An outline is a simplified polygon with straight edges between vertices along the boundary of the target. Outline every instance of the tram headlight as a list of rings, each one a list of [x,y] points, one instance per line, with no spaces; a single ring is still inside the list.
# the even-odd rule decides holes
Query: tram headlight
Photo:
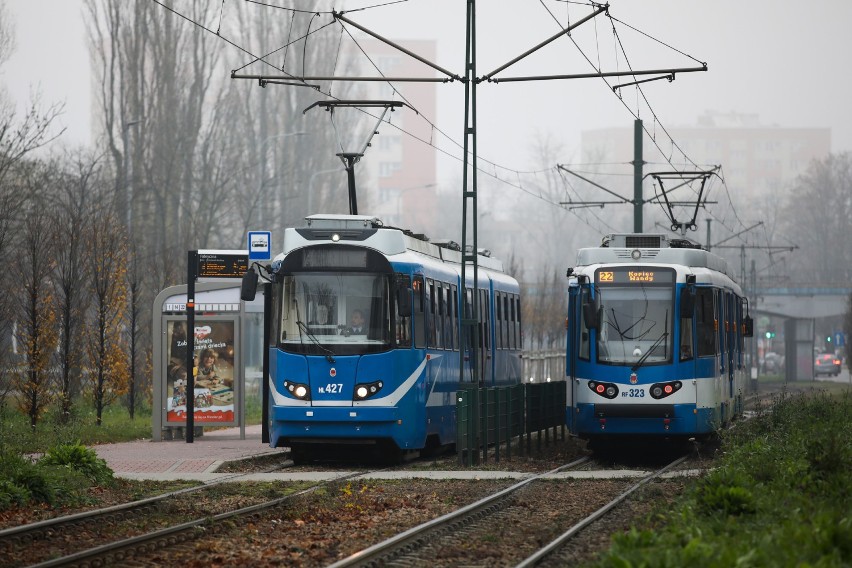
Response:
[[[617,385],[610,383],[606,383],[594,381],[589,381],[588,386],[592,391],[601,396],[609,399],[613,399],[617,397],[619,392]]]
[[[298,399],[303,400],[310,400],[310,391],[308,386],[304,384],[296,383],[289,381],[284,381],[284,387],[287,392],[292,396]]]
[[[649,390],[651,397],[655,399],[661,399],[673,394],[682,388],[683,384],[681,381],[673,381],[669,382],[652,384]]]
[[[355,386],[353,399],[356,401],[364,400],[372,397],[379,393],[383,386],[383,381],[373,381],[375,382],[356,384]]]

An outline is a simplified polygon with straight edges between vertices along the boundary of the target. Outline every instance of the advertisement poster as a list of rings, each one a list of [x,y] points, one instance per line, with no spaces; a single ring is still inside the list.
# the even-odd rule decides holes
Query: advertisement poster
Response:
[[[235,359],[234,345],[235,321],[220,321],[197,319],[195,323],[194,358],[197,371],[194,388],[194,421],[195,425],[212,424],[229,424],[235,421],[234,365]],[[185,321],[167,321],[167,360],[166,390],[167,422],[186,422],[187,386],[187,375],[186,362],[188,345]]]

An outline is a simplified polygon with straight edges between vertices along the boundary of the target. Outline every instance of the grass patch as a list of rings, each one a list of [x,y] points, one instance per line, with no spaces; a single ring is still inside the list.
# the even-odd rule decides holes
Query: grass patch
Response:
[[[98,444],[124,442],[152,438],[152,415],[150,407],[138,410],[132,420],[126,408],[119,406],[107,407],[103,412],[101,425],[97,424],[96,410],[82,398],[74,406],[71,415],[63,417],[54,410],[48,411],[32,429],[27,416],[7,405],[0,405],[0,510],[39,504],[55,507],[83,505],[89,499],[87,489],[98,486],[110,486],[115,483],[112,469],[89,447]],[[261,401],[254,396],[246,400],[246,424],[261,423]]]
[[[779,566],[848,566],[852,561],[852,474],[852,394],[848,390],[834,397],[824,392],[779,396],[769,408],[753,419],[742,423],[724,435],[722,453],[717,468],[693,485],[671,512],[656,513],[641,526],[659,526],[656,530],[632,528],[627,534],[615,536],[611,550],[600,556],[593,566],[626,568],[644,566],[666,567]]]

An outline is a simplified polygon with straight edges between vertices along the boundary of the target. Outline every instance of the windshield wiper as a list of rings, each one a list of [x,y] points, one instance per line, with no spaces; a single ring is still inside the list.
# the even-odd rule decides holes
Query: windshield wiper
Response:
[[[300,331],[300,338],[302,331],[308,337],[311,342],[315,344],[318,348],[326,353],[325,357],[329,363],[335,363],[334,353],[330,350],[322,345],[316,336],[311,332],[306,324],[301,321],[297,321],[297,326]]]
[[[636,372],[644,363],[652,353],[655,348],[669,335],[665,330],[658,339],[652,345],[640,358],[631,368],[632,372]]]
[[[294,299],[297,319],[296,322],[299,333],[300,343],[303,344],[302,336],[303,332],[311,341],[313,343],[322,350],[326,352],[325,356],[328,362],[334,364],[336,361],[333,355],[334,355],[332,351],[324,347],[316,337],[309,329],[305,323],[301,321],[298,301]]]

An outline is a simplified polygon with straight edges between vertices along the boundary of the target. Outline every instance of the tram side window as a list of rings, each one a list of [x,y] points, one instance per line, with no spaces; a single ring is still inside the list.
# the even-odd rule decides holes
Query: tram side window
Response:
[[[741,298],[737,297],[736,300],[736,333],[738,349],[738,363],[740,368],[742,368],[744,364],[744,345],[743,326],[744,322],[743,317],[743,306]]]
[[[521,327],[522,321],[520,300],[519,296],[515,296],[515,313],[516,315],[515,324],[516,349],[523,349],[522,331],[521,333],[522,325]]]
[[[509,303],[510,316],[509,321],[509,349],[517,349],[516,330],[516,323],[515,298],[513,294],[511,294],[508,301]]]
[[[426,288],[427,294],[426,302],[427,322],[427,347],[434,348],[436,344],[436,298],[435,283],[431,279],[427,279],[427,284]]]
[[[396,315],[395,330],[397,345],[401,347],[411,347],[411,341],[410,331],[411,323],[411,313],[402,313],[395,295],[394,296],[394,311]],[[409,276],[405,275],[397,274],[396,279],[397,290],[405,294],[411,287],[411,280]],[[412,307],[416,310],[416,305]]]
[[[448,306],[450,313],[450,319],[452,342],[452,349],[458,350],[458,290],[456,285],[451,285],[450,289],[448,292]]]
[[[508,293],[502,293],[503,314],[504,318],[501,324],[501,335],[503,339],[503,347],[507,349],[511,347],[510,337],[510,333],[509,331],[511,319],[510,320],[509,302]]]
[[[510,302],[508,293],[503,293],[502,301],[503,307],[503,314],[504,318],[501,325],[503,341],[503,346],[506,350],[511,348],[511,333],[510,329],[511,327]]]
[[[414,299],[413,305],[414,313],[414,335],[415,347],[421,349],[426,347],[426,341],[425,294],[425,288],[422,276],[415,276],[413,281]]]
[[[472,290],[469,288],[465,288],[463,302],[463,318],[468,320],[472,319]],[[463,335],[460,339],[460,342],[464,350],[470,350],[473,345],[473,340],[471,327],[468,325],[464,325],[461,329]]]
[[[697,291],[695,308],[698,354],[699,357],[706,356],[715,356],[717,351],[716,342],[717,335],[715,328],[715,314],[713,298],[713,290],[708,288],[699,288]]]
[[[445,283],[444,287],[446,314],[445,315],[445,349],[453,350],[455,319],[453,302],[455,301],[455,295],[452,291],[454,287],[450,283]]]
[[[724,295],[721,291],[717,290],[715,292],[715,299],[716,309],[718,344],[719,349],[718,353],[726,353],[727,348],[726,343],[724,324],[726,316],[726,312],[724,302]]]
[[[685,361],[693,359],[694,348],[693,343],[693,313],[681,313],[680,324],[680,340],[679,344],[680,348],[680,360]],[[686,294],[689,292],[683,289],[682,294]]]
[[[480,319],[482,323],[483,334],[482,335],[482,343],[485,350],[489,350],[491,344],[490,340],[491,322],[489,306],[490,306],[489,299],[489,295],[487,290],[481,289],[480,292]]]
[[[435,298],[432,302],[435,306],[435,347],[442,350],[444,347],[444,289],[440,282],[435,282]]]
[[[580,341],[578,347],[578,357],[585,360],[590,360],[590,330],[586,327],[585,318],[579,316],[580,334]],[[591,301],[588,288],[582,288],[580,296],[580,307]],[[582,313],[582,310],[578,310],[578,313]]]
[[[504,349],[503,336],[503,321],[504,317],[503,312],[502,298],[503,294],[502,292],[495,292],[496,308],[496,348],[499,349]]]
[[[450,284],[444,282],[442,299],[444,306],[444,335],[443,344],[444,348],[450,350],[453,348],[452,329],[453,325],[452,316],[452,308],[450,288]]]

